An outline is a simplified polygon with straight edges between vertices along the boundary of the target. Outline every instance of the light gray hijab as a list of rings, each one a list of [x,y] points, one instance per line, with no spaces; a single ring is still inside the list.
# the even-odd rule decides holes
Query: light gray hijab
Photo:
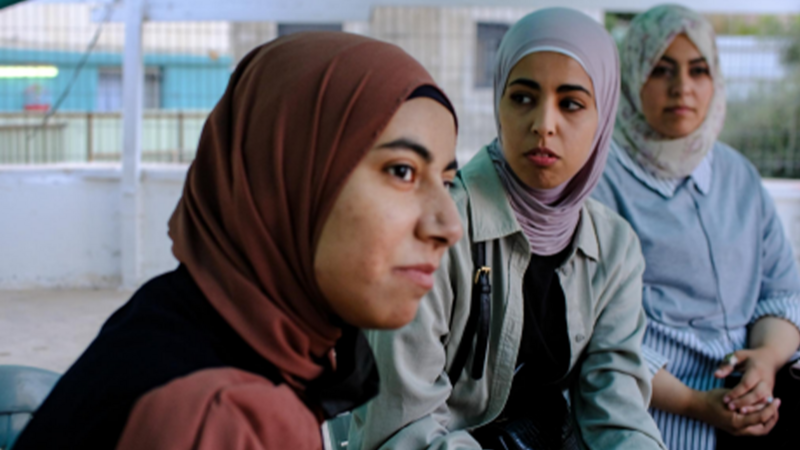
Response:
[[[592,81],[599,120],[592,145],[593,149],[584,165],[575,176],[554,189],[535,189],[524,184],[513,172],[503,155],[502,144],[498,137],[488,148],[507,193],[512,207],[534,254],[547,256],[559,253],[569,245],[579,222],[581,206],[598,182],[604,168],[613,132],[620,87],[619,60],[615,43],[603,26],[583,13],[567,8],[547,8],[532,13],[519,20],[505,35],[499,47],[494,80],[495,118],[499,137],[500,135],[499,107],[510,72],[519,61],[529,54],[546,51],[561,53],[575,59],[584,69]]]
[[[703,16],[687,8],[677,5],[659,5],[634,18],[621,45],[621,98],[614,137],[615,142],[623,148],[646,170],[657,177],[667,179],[682,178],[690,175],[712,149],[725,122],[726,102],[724,79],[721,72],[714,28]],[[709,65],[714,86],[714,93],[705,119],[698,129],[686,136],[675,139],[665,138],[651,127],[644,116],[640,93],[655,66],[676,37],[682,33],[686,34],[698,49]]]

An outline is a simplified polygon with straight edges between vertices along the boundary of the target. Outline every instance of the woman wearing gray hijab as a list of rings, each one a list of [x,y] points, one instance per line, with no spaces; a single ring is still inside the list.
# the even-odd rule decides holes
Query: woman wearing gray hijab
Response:
[[[649,378],[640,347],[646,324],[641,302],[641,278],[644,262],[636,235],[622,218],[588,197],[603,171],[613,128],[619,90],[618,59],[614,42],[600,24],[580,12],[564,8],[552,8],[534,12],[513,25],[499,47],[495,79],[495,114],[499,138],[485,147],[459,172],[451,191],[466,231],[462,239],[447,252],[414,321],[399,331],[367,333],[379,365],[383,389],[376,399],[353,413],[348,449],[441,449],[464,448],[609,449],[664,449],[659,433],[647,410],[650,396]]]

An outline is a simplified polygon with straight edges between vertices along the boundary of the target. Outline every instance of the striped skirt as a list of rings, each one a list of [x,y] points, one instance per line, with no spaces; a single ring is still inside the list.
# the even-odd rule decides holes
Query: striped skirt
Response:
[[[658,325],[651,322],[642,344],[661,355],[667,364],[667,370],[687,386],[697,390],[706,391],[724,386],[724,380],[715,378],[713,374],[726,355],[735,349],[743,348],[746,338],[746,329],[731,333],[731,339],[726,338],[715,340],[701,341],[694,335]],[[665,444],[670,450],[713,450],[716,446],[715,430],[712,426],[696,420],[651,408],[650,411],[661,433]]]

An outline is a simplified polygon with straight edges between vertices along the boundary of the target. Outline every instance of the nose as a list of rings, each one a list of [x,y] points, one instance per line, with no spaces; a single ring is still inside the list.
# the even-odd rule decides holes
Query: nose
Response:
[[[532,115],[533,121],[531,125],[531,132],[543,138],[546,137],[554,136],[556,127],[556,115],[554,109],[556,108],[548,101],[542,101],[539,107],[535,109]]]
[[[438,247],[449,247],[453,245],[462,237],[463,231],[459,214],[454,202],[447,191],[440,185],[431,188],[424,205],[423,213],[417,227],[417,237],[426,242],[432,242]]]
[[[691,84],[689,75],[685,73],[682,69],[672,78],[669,87],[669,95],[673,97],[680,97],[689,94],[691,91]]]

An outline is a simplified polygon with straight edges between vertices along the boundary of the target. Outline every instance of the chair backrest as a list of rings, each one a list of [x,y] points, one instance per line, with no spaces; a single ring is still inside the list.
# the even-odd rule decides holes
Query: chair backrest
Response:
[[[0,365],[0,450],[10,450],[17,438],[29,421],[33,414],[48,395],[60,377],[58,373],[31,367],[8,365]]]
[[[348,412],[327,421],[323,424],[323,446],[324,450],[347,450],[348,442],[348,436],[352,415]]]

